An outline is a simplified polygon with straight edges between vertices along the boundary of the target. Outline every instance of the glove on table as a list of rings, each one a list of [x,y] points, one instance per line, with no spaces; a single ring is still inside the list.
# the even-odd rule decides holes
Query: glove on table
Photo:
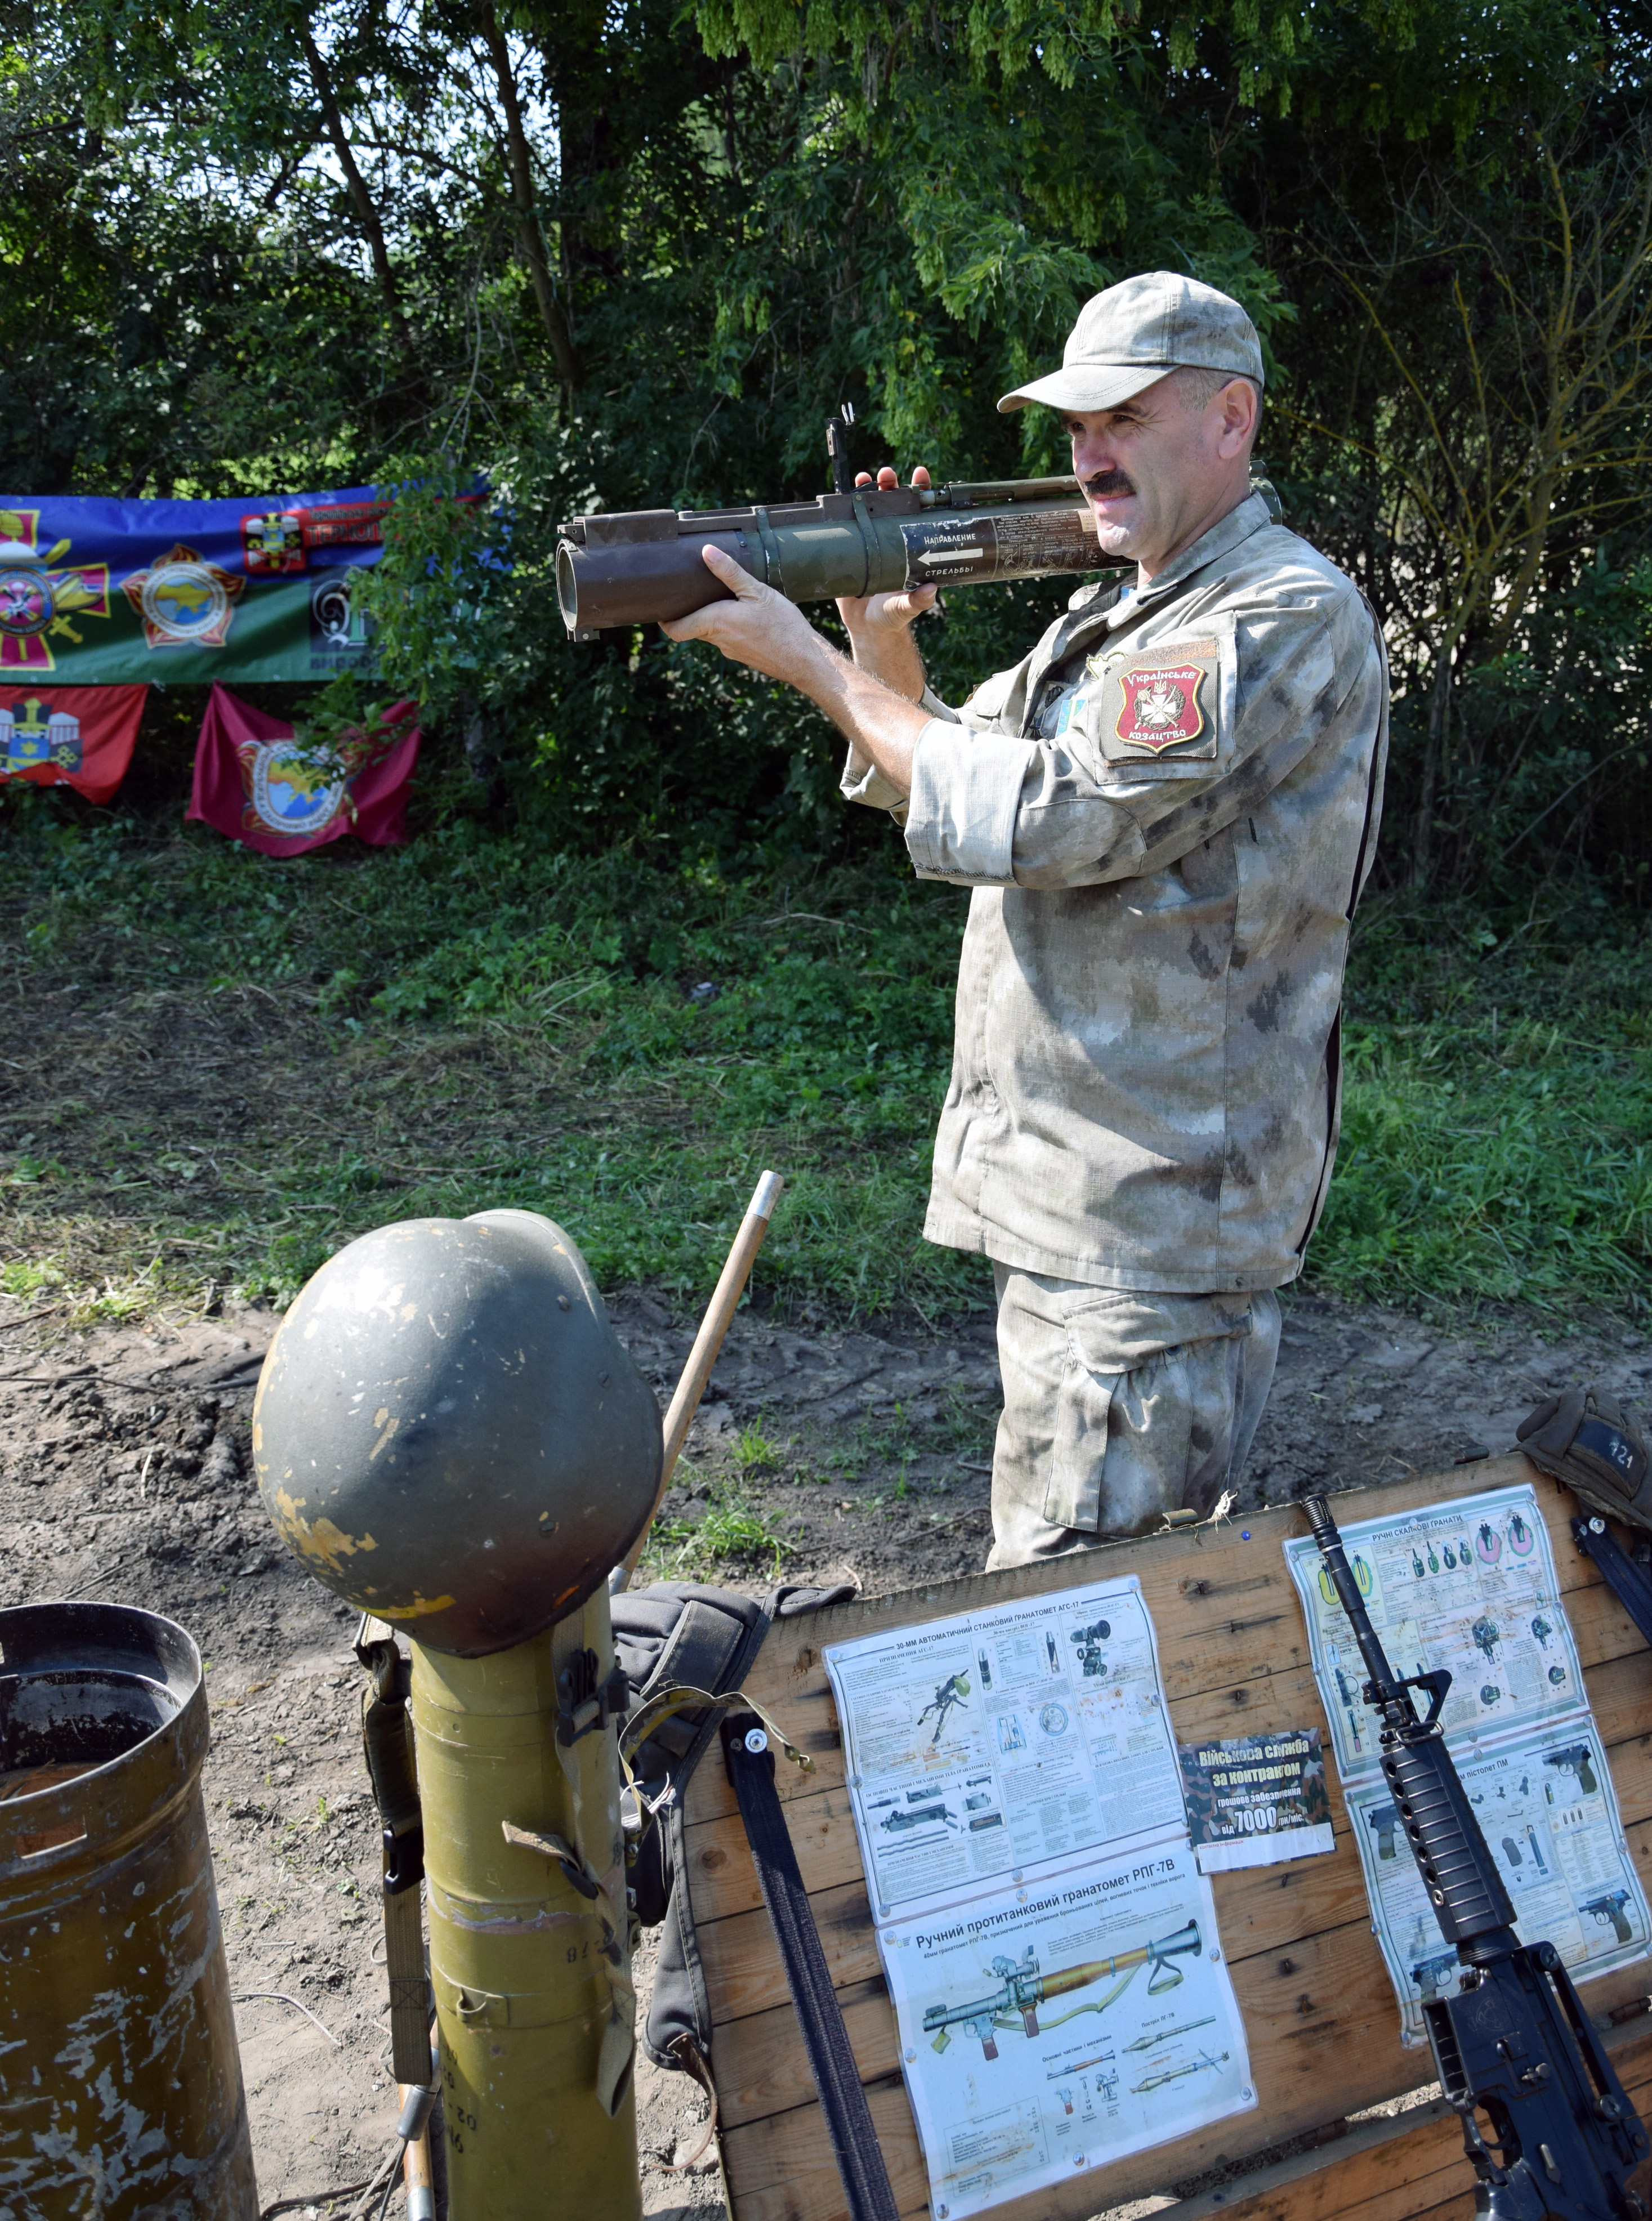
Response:
[[[1594,1510],[1652,1532],[1652,1486],[1649,1486],[1649,1455],[1641,1430],[1612,1397],[1598,1388],[1570,1388],[1542,1402],[1517,1428],[1517,1437],[1528,1456]]]

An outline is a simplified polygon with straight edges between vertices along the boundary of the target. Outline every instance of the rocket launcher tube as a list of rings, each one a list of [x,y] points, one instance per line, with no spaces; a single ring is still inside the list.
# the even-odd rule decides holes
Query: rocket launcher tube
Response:
[[[704,512],[665,510],[577,517],[560,525],[555,570],[559,604],[571,637],[589,639],[604,628],[678,620],[730,594],[701,560],[704,546],[716,546],[759,580],[798,604],[927,585],[980,583],[1109,567],[1098,547],[1092,514],[1074,477],[957,484],[939,489],[863,487],[800,502]]]
[[[1064,2020],[1087,2011],[1102,2011],[1119,1995],[1142,1966],[1151,1965],[1155,1974],[1148,1987],[1156,1994],[1182,1980],[1180,1970],[1169,1965],[1172,1958],[1201,1951],[1202,1940],[1197,1922],[1190,1922],[1173,1935],[1111,1957],[1046,1974],[1040,1973],[1036,1955],[1029,1948],[1018,1966],[1006,1958],[994,1961],[994,1970],[1004,1977],[1001,1987],[992,1997],[954,2006],[942,2002],[925,2010],[923,2026],[940,2048],[949,2028],[963,2024],[979,2039],[988,2060],[998,2056],[994,2030],[1014,2025],[1011,2016],[1018,2012],[1028,2036],[1038,2035],[1037,2006],[1111,1976],[1121,1977],[1105,1998],[1061,2018]]]

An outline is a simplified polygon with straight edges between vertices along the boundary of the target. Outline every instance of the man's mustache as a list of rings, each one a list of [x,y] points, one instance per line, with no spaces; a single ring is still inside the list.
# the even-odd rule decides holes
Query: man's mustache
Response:
[[[1117,468],[1086,479],[1083,482],[1086,493],[1095,497],[1105,497],[1119,494],[1135,495],[1136,488],[1125,472]]]

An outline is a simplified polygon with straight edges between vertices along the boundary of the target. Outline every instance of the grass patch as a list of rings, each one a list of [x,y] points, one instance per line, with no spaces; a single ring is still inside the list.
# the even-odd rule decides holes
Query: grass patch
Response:
[[[707,1580],[722,1567],[764,1566],[778,1579],[783,1555],[782,1540],[770,1528],[761,1511],[751,1504],[735,1484],[712,1484],[710,1506],[698,1523],[676,1521],[654,1527],[641,1563],[650,1580]]]
[[[1402,1303],[1458,1304],[1486,1298],[1558,1309],[1585,1298],[1641,1310],[1652,1292],[1652,956],[1645,944],[1545,952],[1494,942],[1486,927],[1436,918],[1432,945],[1379,925],[1360,948],[1351,980],[1343,1136],[1327,1211],[1310,1255],[1312,1279],[1341,1292]]]
[[[230,1291],[284,1303],[343,1242],[385,1221],[514,1204],[546,1211],[569,1229],[604,1286],[648,1280],[691,1298],[710,1290],[759,1170],[773,1163],[790,1182],[754,1280],[795,1317],[909,1311],[931,1321],[991,1299],[984,1263],[921,1241],[930,1140],[949,1065],[953,987],[967,898],[910,880],[897,844],[862,861],[798,871],[620,851],[583,861],[453,823],[397,852],[338,847],[289,862],[262,858],[207,834],[82,816],[37,797],[0,823],[9,979],[0,1022],[0,1290],[88,1318],[211,1303]],[[1543,948],[1457,915],[1410,917],[1374,909],[1363,918],[1350,977],[1344,1147],[1310,1277],[1344,1293],[1408,1303],[1644,1301],[1652,1285],[1652,965],[1646,944]]]
[[[917,887],[891,861],[801,887],[771,872],[728,878],[711,865],[663,871],[625,853],[582,865],[453,827],[405,850],[276,862],[192,834],[154,839],[120,822],[14,838],[4,897],[17,991],[0,1014],[0,1167],[4,1250],[85,1304],[150,1273],[170,1300],[197,1304],[231,1289],[283,1304],[340,1243],[386,1220],[518,1204],[566,1224],[605,1286],[646,1279],[692,1295],[710,1289],[762,1166],[785,1171],[789,1193],[759,1265],[758,1283],[798,1311],[954,1310],[986,1299],[984,1268],[919,1239],[929,1134],[946,1077],[952,984],[964,904],[951,891]]]
[[[759,1473],[777,1468],[785,1459],[787,1445],[765,1436],[760,1421],[737,1430],[733,1445],[733,1455],[737,1467],[742,1473]]]

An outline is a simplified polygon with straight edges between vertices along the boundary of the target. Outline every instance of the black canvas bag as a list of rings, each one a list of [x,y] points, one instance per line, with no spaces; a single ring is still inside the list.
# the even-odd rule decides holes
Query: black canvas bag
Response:
[[[656,2066],[691,2074],[710,2092],[710,2017],[688,1892],[674,1887],[684,1861],[683,1805],[688,1781],[716,1736],[720,1712],[696,1710],[664,1720],[632,1757],[637,1792],[658,1816],[646,1834],[629,1883],[640,1922],[661,1930],[653,1993],[641,2035],[642,2048]],[[661,1582],[614,1596],[611,1607],[616,1655],[632,1692],[627,1717],[648,1699],[672,1686],[693,1686],[717,1696],[737,1689],[752,1665],[773,1621],[850,1600],[856,1592],[849,1584],[824,1589],[782,1584],[760,1599],[695,1583]]]

